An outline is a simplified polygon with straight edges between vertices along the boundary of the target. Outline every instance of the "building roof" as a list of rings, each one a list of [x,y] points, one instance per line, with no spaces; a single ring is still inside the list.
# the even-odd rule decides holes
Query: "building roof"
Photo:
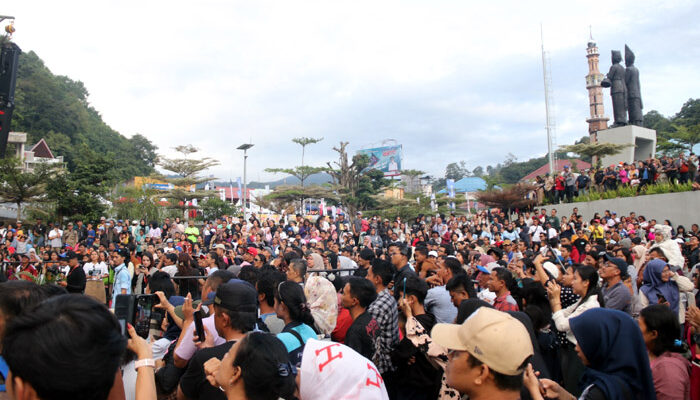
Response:
[[[233,198],[234,199],[240,199],[240,193],[236,185],[232,186],[234,187],[228,186],[214,186],[214,190],[218,192],[223,189],[225,194],[225,198],[229,199]],[[252,194],[255,189],[247,188],[247,198],[249,199],[253,197]]]
[[[51,159],[55,158],[45,140],[42,138],[36,144],[31,147],[30,151],[34,152],[35,157],[47,158]]]
[[[476,192],[480,190],[486,190],[487,186],[486,182],[482,178],[478,177],[465,177],[455,182],[455,193],[469,193]],[[437,193],[445,193],[448,191],[446,189],[442,189]]]
[[[555,165],[555,171],[559,172],[563,171],[565,165],[571,166],[575,163],[578,170],[583,170],[591,168],[591,164],[578,159],[569,159],[565,160],[556,160]],[[529,181],[534,180],[537,176],[544,175],[549,172],[549,165],[548,163],[530,173],[521,179],[521,181]]]

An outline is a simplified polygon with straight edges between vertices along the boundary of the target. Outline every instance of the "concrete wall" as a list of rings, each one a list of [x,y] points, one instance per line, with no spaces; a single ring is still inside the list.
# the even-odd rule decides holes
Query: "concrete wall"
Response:
[[[646,160],[653,157],[656,152],[656,131],[642,127],[631,125],[617,127],[597,132],[597,139],[599,143],[631,144],[635,146],[626,148],[616,155],[603,157],[601,161],[604,167],[622,162],[627,163],[631,163],[638,160]]]
[[[644,195],[636,197],[620,198],[588,202],[570,203],[541,207],[547,209],[548,215],[552,208],[556,208],[558,216],[567,216],[571,215],[573,208],[577,207],[579,212],[583,217],[585,221],[589,221],[597,211],[602,215],[605,210],[617,212],[618,216],[627,215],[631,212],[635,212],[638,216],[642,215],[648,219],[655,219],[660,223],[665,219],[669,219],[674,226],[684,225],[688,231],[693,223],[700,223],[700,191],[650,195]]]

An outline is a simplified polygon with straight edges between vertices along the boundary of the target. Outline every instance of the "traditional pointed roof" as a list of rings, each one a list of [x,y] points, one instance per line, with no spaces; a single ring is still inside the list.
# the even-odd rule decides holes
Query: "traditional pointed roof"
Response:
[[[591,168],[591,164],[581,160],[577,159],[569,159],[565,160],[556,160],[555,165],[555,172],[562,172],[565,165],[571,166],[575,163],[578,170],[585,170]],[[546,164],[541,167],[527,175],[520,180],[522,182],[533,180],[538,176],[543,176],[549,172],[549,164]]]
[[[48,145],[42,137],[36,144],[31,147],[30,151],[33,152],[35,157],[47,158],[51,159],[55,158]]]

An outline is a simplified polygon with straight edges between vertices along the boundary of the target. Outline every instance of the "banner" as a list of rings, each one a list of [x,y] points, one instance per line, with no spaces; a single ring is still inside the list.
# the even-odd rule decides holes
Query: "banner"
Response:
[[[364,154],[368,156],[370,161],[369,166],[362,172],[364,172],[370,169],[376,169],[382,171],[386,177],[396,176],[400,176],[402,167],[402,145],[390,146],[376,148],[364,149],[358,151],[358,154]]]

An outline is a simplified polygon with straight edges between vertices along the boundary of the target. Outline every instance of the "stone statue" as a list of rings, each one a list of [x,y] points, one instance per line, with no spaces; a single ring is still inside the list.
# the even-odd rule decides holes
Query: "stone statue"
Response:
[[[633,125],[642,126],[643,120],[643,115],[642,111],[643,107],[641,96],[639,74],[639,70],[634,66],[635,56],[629,47],[625,44],[625,63],[626,67],[625,72],[625,80],[627,91],[627,102],[629,118],[629,124]]]
[[[627,125],[627,91],[625,81],[625,68],[620,63],[622,59],[620,51],[612,50],[612,65],[605,79],[601,82],[601,86],[611,88],[611,94],[613,105],[614,125],[613,123],[612,127],[624,126]]]

